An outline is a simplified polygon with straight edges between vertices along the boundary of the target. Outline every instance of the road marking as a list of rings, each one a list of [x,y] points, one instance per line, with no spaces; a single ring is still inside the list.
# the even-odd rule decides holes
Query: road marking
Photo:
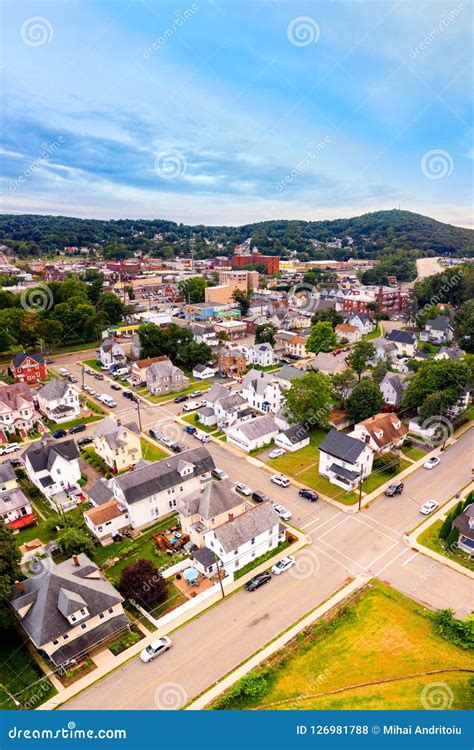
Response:
[[[402,567],[403,567],[409,563],[412,560],[420,553],[416,552],[415,553],[402,563]]]
[[[338,516],[342,514],[342,511],[341,510],[322,523],[312,531],[315,531],[331,521]],[[312,525],[315,521],[313,520],[305,524],[300,528],[305,529]]]
[[[400,557],[404,554],[409,551],[409,548],[405,548],[397,555],[391,560],[384,565],[381,569],[374,574],[375,577],[377,577],[388,567]]]

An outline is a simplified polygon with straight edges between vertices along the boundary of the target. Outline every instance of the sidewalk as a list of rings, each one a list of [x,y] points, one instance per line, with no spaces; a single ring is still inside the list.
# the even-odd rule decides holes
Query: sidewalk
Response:
[[[187,706],[185,710],[202,710],[245,675],[283,647],[299,633],[323,616],[335,606],[350,596],[356,591],[366,586],[371,579],[370,575],[360,575],[338,591],[329,599],[304,618],[249,659]]]
[[[147,636],[117,656],[108,653],[104,649],[104,654],[94,656],[93,661],[97,664],[97,668],[77,681],[72,685],[63,689],[56,695],[37,708],[41,710],[52,710],[56,709],[106,676],[137,656],[147,646],[153,641],[160,637],[171,634],[219,602],[222,597],[218,584],[214,594],[198,604],[195,609],[187,610],[152,633],[149,632]],[[294,554],[308,544],[307,536],[291,527],[291,533],[298,538],[295,543],[270,559],[263,562],[248,573],[228,584],[224,593],[229,596],[245,585],[247,581],[260,572],[266,570],[280,559],[290,554]]]

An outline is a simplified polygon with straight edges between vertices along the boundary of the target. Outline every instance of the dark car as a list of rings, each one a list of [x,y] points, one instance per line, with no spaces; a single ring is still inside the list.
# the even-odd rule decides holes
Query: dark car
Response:
[[[116,391],[117,391],[121,390],[121,386],[116,383],[112,383],[110,388]]]
[[[55,439],[64,437],[67,435],[66,430],[62,429],[58,429],[53,432],[52,433],[52,437],[57,438]]]
[[[93,438],[90,436],[84,436],[77,441],[77,444],[82,447],[82,446],[87,445],[93,442]]]
[[[172,444],[170,447],[173,452],[176,453],[180,453],[183,451],[183,447],[178,444]]]
[[[86,425],[84,424],[79,424],[77,425],[72,427],[69,431],[70,434],[73,434],[85,431],[86,429]]]
[[[314,502],[318,500],[318,493],[310,489],[304,488],[300,489],[298,494],[302,497],[309,500],[310,502]]]
[[[138,395],[132,393],[130,398],[133,402],[138,403],[139,403],[141,399],[140,398]]]
[[[401,494],[404,488],[404,484],[405,483],[401,482],[396,484],[392,484],[388,486],[385,492],[385,496],[392,497],[397,494]]]
[[[174,403],[181,403],[188,400],[189,397],[186,395],[183,395],[179,396],[174,399]]]
[[[123,391],[122,396],[128,399],[133,399],[134,394],[130,391]]]
[[[55,361],[55,360],[51,358],[47,358],[46,360],[45,358],[45,364],[49,365],[54,363]]]
[[[258,574],[249,580],[245,586],[245,589],[250,592],[255,590],[267,582],[271,580],[272,576],[269,572],[263,572]]]
[[[8,464],[9,462],[12,467],[18,467],[22,465],[22,461],[18,458],[10,458],[12,459],[8,459]]]
[[[191,435],[193,435],[197,432],[197,428],[191,425],[187,425],[183,427],[183,431]]]
[[[269,498],[268,497],[264,492],[257,490],[252,493],[252,498],[255,502],[260,503],[265,501]]]
[[[95,373],[94,375],[95,379],[100,380],[100,381],[104,380],[104,375],[103,375],[100,373]]]

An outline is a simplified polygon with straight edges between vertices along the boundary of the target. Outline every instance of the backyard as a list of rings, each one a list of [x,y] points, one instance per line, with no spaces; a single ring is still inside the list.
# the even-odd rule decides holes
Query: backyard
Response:
[[[169,453],[164,450],[145,438],[140,438],[141,447],[142,453],[142,458],[148,461],[152,462],[159,461],[169,456]]]
[[[330,621],[321,621],[299,634],[292,642],[244,679],[249,683],[249,691],[230,689],[228,702],[219,699],[213,708],[334,710],[349,709],[401,709],[412,710],[426,708],[423,690],[434,683],[443,683],[449,709],[467,709],[472,707],[472,654],[438,634],[431,615],[412,600],[381,583],[375,581]]]

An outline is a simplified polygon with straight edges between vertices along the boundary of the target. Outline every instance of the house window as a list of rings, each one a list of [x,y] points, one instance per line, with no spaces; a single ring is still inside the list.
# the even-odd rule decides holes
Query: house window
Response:
[[[85,609],[81,609],[80,611],[81,615],[85,615],[86,614],[86,610]]]
[[[251,540],[251,544],[254,545],[255,543],[255,538],[252,538]]]
[[[104,613],[100,613],[99,615],[99,619],[104,619],[105,616]]]
[[[67,635],[66,633],[63,637],[63,640],[67,640],[69,637],[68,633]]]
[[[86,629],[87,625],[87,623],[83,623],[82,625],[81,623],[81,629]]]
[[[74,622],[76,621],[76,616],[74,615],[71,616],[71,621]]]
[[[113,613],[113,608],[109,608],[108,611],[108,613]]]
[[[53,645],[57,645],[59,642],[59,640],[55,639],[57,640],[54,640],[52,641]]]

